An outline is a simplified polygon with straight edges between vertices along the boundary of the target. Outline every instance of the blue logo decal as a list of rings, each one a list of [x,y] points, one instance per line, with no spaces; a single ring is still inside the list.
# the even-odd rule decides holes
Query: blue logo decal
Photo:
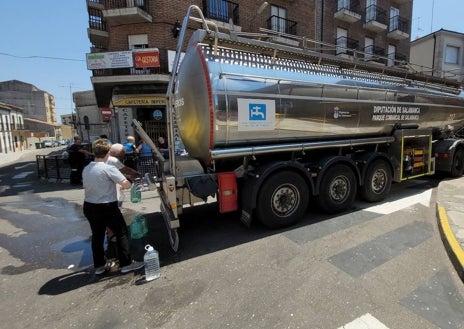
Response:
[[[250,103],[249,106],[249,120],[252,121],[262,121],[266,120],[266,115],[267,111],[266,110],[266,104],[254,104]]]

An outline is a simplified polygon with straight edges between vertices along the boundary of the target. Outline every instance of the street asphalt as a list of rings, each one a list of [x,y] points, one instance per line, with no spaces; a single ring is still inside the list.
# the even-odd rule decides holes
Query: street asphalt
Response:
[[[436,208],[438,225],[444,245],[451,260],[460,278],[464,281],[464,193],[462,193],[464,184],[464,177],[456,179],[445,179],[441,181],[438,187],[436,202]],[[36,149],[19,152],[12,152],[5,154],[1,154],[0,167],[6,166],[15,163],[28,153],[44,155],[51,153],[56,153],[58,149],[44,148],[46,149]],[[126,203],[127,206],[137,207],[140,205],[134,204]],[[132,209],[137,212],[140,209]]]

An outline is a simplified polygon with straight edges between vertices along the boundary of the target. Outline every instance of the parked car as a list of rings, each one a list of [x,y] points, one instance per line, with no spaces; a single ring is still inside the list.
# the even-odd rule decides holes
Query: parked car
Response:
[[[44,147],[51,147],[53,146],[53,142],[50,140],[43,140],[42,142]]]
[[[56,147],[60,146],[61,145],[59,141],[53,141],[53,146]]]

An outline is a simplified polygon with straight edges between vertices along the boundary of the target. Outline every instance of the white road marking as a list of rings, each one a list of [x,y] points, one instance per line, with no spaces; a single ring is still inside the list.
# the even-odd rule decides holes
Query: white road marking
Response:
[[[366,313],[366,314],[341,327],[337,328],[340,329],[390,329],[387,327],[369,313]]]
[[[29,175],[34,174],[34,171],[26,171],[28,172],[23,172],[16,175],[11,178],[13,179],[21,179],[27,177]]]
[[[25,168],[29,166],[35,166],[35,163],[29,163],[21,166],[17,166],[13,168],[16,170]]]
[[[431,206],[430,205],[430,200],[432,193],[432,188],[419,194],[404,198],[394,201],[390,202],[386,202],[380,205],[375,206],[363,209],[366,211],[368,211],[386,215],[405,208],[418,203],[422,204],[427,207]]]

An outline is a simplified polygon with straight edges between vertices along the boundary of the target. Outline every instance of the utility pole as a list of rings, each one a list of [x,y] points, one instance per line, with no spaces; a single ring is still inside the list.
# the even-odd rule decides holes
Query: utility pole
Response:
[[[77,135],[78,135],[78,125],[80,129],[79,120],[80,122],[79,117],[77,111],[75,111],[75,107],[73,105],[73,101],[72,88],[75,84],[71,82],[67,84],[59,87],[64,87],[69,88],[70,104],[70,112],[72,119],[72,127],[71,129],[73,137]],[[80,132],[79,135],[82,135],[82,132]]]

